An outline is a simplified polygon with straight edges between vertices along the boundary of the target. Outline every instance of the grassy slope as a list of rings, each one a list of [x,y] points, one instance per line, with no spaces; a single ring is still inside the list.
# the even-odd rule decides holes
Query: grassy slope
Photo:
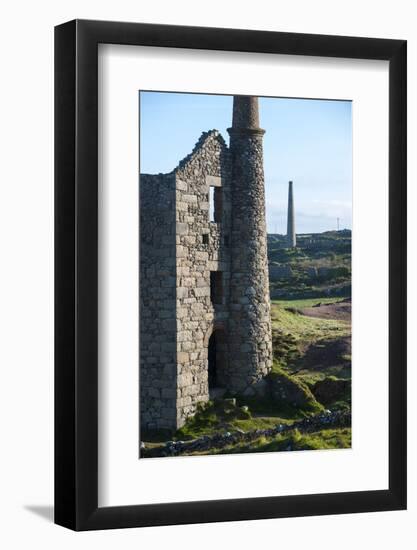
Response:
[[[290,334],[300,344],[310,343],[319,339],[335,338],[350,335],[350,323],[343,321],[308,317],[288,310],[288,308],[299,309],[305,307],[310,307],[318,303],[334,303],[341,299],[335,298],[321,298],[319,299],[314,299],[287,301],[272,300],[271,306],[272,324],[273,328]]]
[[[301,419],[303,415],[286,414],[282,414],[277,410],[262,411],[264,414],[257,416],[253,412],[248,414],[239,414],[239,410],[230,410],[225,412],[223,407],[216,403],[209,402],[206,406],[187,422],[185,426],[176,432],[174,439],[179,440],[188,440],[207,435],[211,436],[217,433],[240,430],[247,432],[251,430],[272,428],[278,424],[289,424],[296,420]]]
[[[270,285],[272,296],[283,298],[287,297],[320,296],[330,292],[331,295],[346,296],[350,295],[351,269],[351,236],[350,231],[331,231],[320,234],[310,235],[297,235],[297,248],[293,249],[286,248],[286,240],[284,235],[268,234],[268,256],[270,266],[277,265],[291,266],[292,276],[288,278],[280,278],[273,275],[273,271],[270,272]],[[308,268],[327,268],[328,274],[314,277],[307,272]],[[315,242],[315,246],[311,247],[311,239]]]
[[[261,437],[249,444],[243,444],[230,446],[220,449],[211,449],[209,454],[234,454],[241,453],[289,451],[314,450],[341,449],[351,448],[351,428],[341,428],[337,429],[327,429],[317,432],[301,434],[296,428],[284,435],[280,434],[272,438]],[[189,454],[197,455],[205,453],[194,452]]]
[[[303,308],[315,306],[319,304],[331,304],[336,303],[344,299],[343,298],[337,297],[319,297],[317,298],[307,298],[301,299],[285,300],[281,299],[272,301],[272,304],[276,304],[284,308],[292,308],[303,309]]]
[[[341,429],[335,429],[323,430],[317,432],[302,434],[296,429],[285,435],[278,435],[271,439],[262,438],[248,445],[236,446],[233,448],[222,449],[218,454],[231,453],[254,452],[292,451],[301,450],[313,450],[343,448],[351,448],[351,428],[343,428]]]
[[[350,377],[350,356],[332,349],[332,344],[342,343],[344,341],[349,342],[351,331],[350,322],[334,319],[325,319],[309,317],[297,312],[301,309],[313,306],[319,303],[326,304],[338,302],[341,298],[317,298],[315,299],[293,300],[272,300],[271,307],[274,348],[274,357],[284,369],[293,374],[297,372],[297,376],[301,381],[311,384],[329,375],[334,375],[340,377]],[[327,366],[319,363],[314,357],[313,351],[316,356],[321,347],[324,352],[333,353],[333,363]]]

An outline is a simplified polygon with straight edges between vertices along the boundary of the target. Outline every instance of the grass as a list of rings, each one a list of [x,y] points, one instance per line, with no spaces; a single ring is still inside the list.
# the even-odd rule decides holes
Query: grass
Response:
[[[234,406],[226,401],[210,401],[200,406],[196,414],[188,420],[184,426],[175,432],[173,440],[186,440],[195,439],[204,435],[211,435],[239,430],[246,432],[258,429],[265,429],[273,427],[279,423],[284,424],[288,424],[305,416],[298,411],[291,410],[283,411],[280,415],[275,403],[275,407],[268,400],[264,400],[253,398],[243,398],[243,402],[240,398]]]
[[[351,375],[351,370],[350,365],[345,367],[342,365],[335,365],[335,366],[323,368],[319,370],[310,369],[306,368],[301,371],[297,372],[296,377],[303,382],[310,388],[319,381],[322,381],[329,376],[333,376],[338,379],[349,379]]]
[[[271,269],[270,274],[270,288],[272,296],[286,299],[312,297],[318,297],[323,295],[340,297],[351,295],[351,235],[350,231],[335,232],[305,235],[297,235],[297,248],[288,250],[285,236],[276,234],[268,234],[268,260],[271,267],[275,265],[283,265],[291,267],[292,276],[283,279]],[[314,268],[319,271],[313,271],[309,268]]]
[[[315,305],[319,303],[326,304],[339,302],[341,298],[330,298],[321,297],[313,299],[293,300],[275,300],[271,302],[275,364],[280,368],[292,374],[294,378],[304,383],[310,388],[318,381],[322,380],[327,376],[332,375],[338,378],[351,378],[350,354],[346,353],[346,347],[339,347],[343,340],[347,341],[351,334],[351,326],[349,322],[343,320],[315,318],[300,314],[297,310]],[[328,361],[323,360],[323,354]]]
[[[324,372],[309,370],[304,370],[296,374],[298,379],[299,379],[309,387],[313,387],[316,382],[324,380],[326,378],[327,372],[328,371]]]
[[[295,376],[289,375],[277,362],[273,362],[272,370],[268,376],[272,390],[278,396],[274,402],[276,408],[278,403],[280,403],[280,407],[292,411],[293,418],[297,414],[317,414],[323,410],[323,406],[316,400],[309,387],[304,381]],[[286,396],[285,404],[280,402],[282,394]]]
[[[274,419],[275,423],[290,423],[296,420],[300,420],[312,414],[320,412],[323,408],[312,399],[310,400],[303,406],[296,407],[288,403],[282,402],[278,402],[272,399],[255,397],[245,397],[241,402],[243,402],[248,406],[253,418],[263,418]],[[288,373],[284,374],[288,377]]]
[[[344,298],[338,297],[320,297],[318,298],[295,299],[291,300],[274,300],[273,302],[284,308],[292,308],[301,309],[315,306],[319,304],[331,304],[339,302],[344,300]]]
[[[221,449],[211,449],[209,454],[228,454],[265,452],[315,450],[340,449],[346,449],[351,447],[351,428],[338,428],[334,429],[325,429],[317,432],[307,433],[300,433],[297,428],[285,434],[279,434],[271,438],[261,437],[249,443],[225,447]],[[191,454],[204,454],[196,452]]]
[[[230,399],[211,401],[200,405],[195,415],[188,419],[184,426],[175,432],[173,440],[186,440],[195,439],[205,435],[211,435],[239,430],[246,432],[258,429],[265,429],[273,427],[279,424],[291,424],[295,421],[323,411],[323,406],[315,400],[309,388],[304,384],[275,366],[274,370],[269,376],[274,379],[274,384],[279,383],[282,388],[290,394],[295,394],[302,397],[302,402],[298,406],[272,398],[264,397],[249,397],[239,396],[234,399]]]
[[[351,327],[349,322],[338,320],[315,318],[306,316],[293,311],[288,311],[287,307],[288,301],[282,302],[274,299],[271,304],[272,325],[273,329],[289,333],[297,343],[309,343],[314,341],[345,336],[350,336],[351,331]],[[324,302],[324,299],[317,299],[317,302]],[[297,302],[305,302],[305,300]]]

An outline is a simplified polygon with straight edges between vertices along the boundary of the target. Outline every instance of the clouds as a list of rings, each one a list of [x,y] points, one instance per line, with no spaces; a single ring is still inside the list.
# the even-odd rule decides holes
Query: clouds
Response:
[[[315,199],[306,202],[302,198],[295,203],[296,225],[296,233],[302,233],[319,232],[337,229],[337,218],[339,218],[340,229],[346,228],[351,229],[352,225],[352,201],[334,199],[324,200]],[[285,234],[287,221],[287,198],[283,199],[277,199],[274,195],[274,193],[270,193],[271,197],[269,201],[269,195],[267,192],[266,197],[266,210],[267,228],[269,233],[278,233]]]

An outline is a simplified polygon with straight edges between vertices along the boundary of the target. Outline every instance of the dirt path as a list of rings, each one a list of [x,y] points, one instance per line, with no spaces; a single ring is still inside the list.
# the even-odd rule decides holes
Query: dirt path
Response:
[[[304,308],[299,311],[304,315],[311,317],[327,319],[332,319],[346,321],[351,322],[351,299],[347,299],[342,301],[331,304],[319,304],[315,306]]]

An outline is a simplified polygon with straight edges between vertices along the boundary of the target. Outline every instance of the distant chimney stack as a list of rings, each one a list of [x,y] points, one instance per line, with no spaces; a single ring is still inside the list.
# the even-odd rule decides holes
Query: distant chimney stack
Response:
[[[288,248],[296,248],[295,218],[294,206],[293,189],[293,182],[289,180],[288,197],[288,206],[287,229],[287,244]]]

